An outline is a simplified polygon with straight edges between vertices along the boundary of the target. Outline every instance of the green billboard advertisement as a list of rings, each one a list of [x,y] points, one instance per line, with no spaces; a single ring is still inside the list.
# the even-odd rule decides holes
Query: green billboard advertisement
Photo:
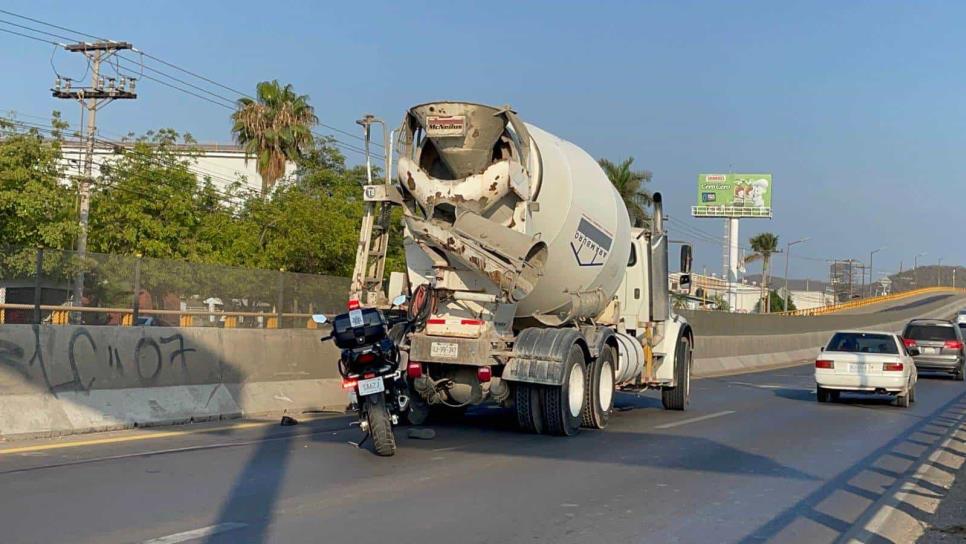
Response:
[[[693,215],[709,217],[771,217],[772,174],[698,174],[698,205],[692,208]]]

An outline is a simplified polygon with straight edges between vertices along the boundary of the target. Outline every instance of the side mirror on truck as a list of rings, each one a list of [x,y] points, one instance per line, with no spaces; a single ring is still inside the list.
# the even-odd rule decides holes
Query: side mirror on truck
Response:
[[[693,257],[692,252],[692,246],[685,244],[681,246],[680,261],[679,289],[690,294],[691,286],[691,270]]]

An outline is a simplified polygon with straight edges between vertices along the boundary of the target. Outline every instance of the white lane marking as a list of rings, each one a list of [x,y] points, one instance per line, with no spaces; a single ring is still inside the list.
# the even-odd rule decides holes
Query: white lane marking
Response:
[[[766,384],[757,384],[748,382],[730,381],[730,384],[752,387],[761,389],[782,390],[812,391],[814,391],[814,388],[806,388],[793,386]]]
[[[707,420],[720,417],[727,415],[734,414],[735,410],[729,410],[692,418],[656,426],[655,429],[667,429]]]
[[[189,531],[169,535],[145,541],[141,544],[175,544],[205,537],[224,532],[241,528],[248,525],[244,523],[231,522],[227,522]]]

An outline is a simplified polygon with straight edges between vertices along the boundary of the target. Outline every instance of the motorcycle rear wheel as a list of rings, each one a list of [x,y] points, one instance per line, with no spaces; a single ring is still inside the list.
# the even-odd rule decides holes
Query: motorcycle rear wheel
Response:
[[[380,456],[391,456],[395,454],[396,445],[389,412],[383,394],[375,394],[363,397],[368,425],[375,453]]]

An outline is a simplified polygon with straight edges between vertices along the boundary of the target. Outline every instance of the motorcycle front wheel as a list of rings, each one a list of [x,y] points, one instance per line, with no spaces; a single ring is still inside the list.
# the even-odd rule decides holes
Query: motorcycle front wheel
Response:
[[[389,412],[383,394],[374,394],[363,397],[368,425],[375,453],[381,456],[392,456],[397,451]]]

